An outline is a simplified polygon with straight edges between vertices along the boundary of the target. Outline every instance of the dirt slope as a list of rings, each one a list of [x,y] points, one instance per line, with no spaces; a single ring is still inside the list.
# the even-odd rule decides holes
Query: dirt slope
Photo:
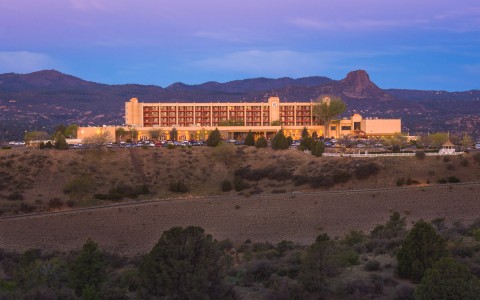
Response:
[[[164,231],[174,226],[198,225],[203,227],[217,239],[229,238],[235,241],[245,240],[278,242],[284,239],[302,243],[311,243],[320,232],[326,232],[332,236],[340,236],[353,229],[369,231],[377,224],[385,222],[393,209],[406,214],[409,222],[420,219],[430,220],[437,217],[445,217],[447,222],[461,221],[469,223],[480,216],[480,183],[461,185],[441,185],[428,187],[378,190],[323,192],[307,194],[287,194],[244,197],[233,196],[168,200],[113,207],[66,211],[50,214],[0,219],[0,248],[21,251],[30,248],[41,248],[47,250],[65,251],[78,248],[89,238],[98,242],[104,249],[131,256],[149,251]]]

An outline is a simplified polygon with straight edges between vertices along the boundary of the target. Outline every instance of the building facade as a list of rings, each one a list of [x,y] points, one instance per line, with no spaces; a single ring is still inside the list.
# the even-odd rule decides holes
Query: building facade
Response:
[[[315,102],[306,102],[282,103],[278,97],[270,97],[267,102],[243,103],[143,103],[134,98],[125,103],[125,124],[124,129],[128,132],[134,129],[138,134],[138,139],[150,139],[153,131],[160,132],[160,139],[170,139],[170,134],[173,127],[178,131],[178,140],[204,139],[210,130],[218,128],[224,138],[242,139],[250,130],[258,136],[262,135],[269,138],[283,128],[285,134],[295,139],[299,139],[305,126],[312,135],[314,131],[319,137],[325,135],[326,129],[315,116]],[[385,136],[401,132],[401,119],[365,119],[357,113],[348,118],[334,121],[329,124],[328,136],[337,138],[347,136]],[[115,132],[116,128],[94,127],[88,127],[77,130],[79,138],[100,132]]]

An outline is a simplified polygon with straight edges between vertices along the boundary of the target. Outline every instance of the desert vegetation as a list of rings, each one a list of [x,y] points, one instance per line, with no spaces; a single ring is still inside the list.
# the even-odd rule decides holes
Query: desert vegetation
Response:
[[[353,229],[342,237],[333,237],[321,232],[312,244],[306,245],[284,240],[275,244],[268,242],[253,242],[249,239],[242,242],[234,242],[228,239],[216,240],[202,228],[194,226],[172,228],[163,232],[158,241],[150,251],[139,256],[127,257],[105,251],[94,241],[88,239],[81,248],[70,252],[47,252],[41,249],[32,249],[21,253],[0,251],[0,298],[5,299],[35,298],[46,299],[60,298],[77,299],[140,299],[152,298],[169,299],[370,299],[438,299],[447,295],[453,299],[477,299],[480,287],[478,277],[480,273],[480,220],[467,225],[459,222],[449,225],[439,218],[428,221],[419,220],[408,230],[405,216],[398,212],[393,212],[384,224],[379,224],[369,233]]]
[[[311,151],[312,155],[293,149],[280,151],[265,147],[267,140],[258,139],[255,147],[230,145],[222,143],[214,147],[187,147],[119,149],[92,149],[63,151],[52,149],[4,149],[0,151],[0,216],[49,211],[106,204],[114,202],[191,196],[236,195],[271,194],[314,191],[415,186],[476,181],[480,179],[480,153],[467,153],[459,157],[423,157],[419,159],[409,157],[373,158],[320,157],[324,147],[321,142],[309,141],[308,136],[301,146]],[[288,146],[288,141],[280,132],[275,142]],[[230,182],[231,188],[224,181]]]

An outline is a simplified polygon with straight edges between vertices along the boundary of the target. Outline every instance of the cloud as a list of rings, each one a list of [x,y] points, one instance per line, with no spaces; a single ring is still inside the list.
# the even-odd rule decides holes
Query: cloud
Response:
[[[192,34],[196,37],[221,41],[235,43],[249,43],[249,40],[240,37],[241,33],[239,30],[233,30],[229,31],[199,31]]]
[[[393,52],[342,52],[338,51],[312,52],[312,53],[287,50],[276,50],[272,51],[256,50],[247,50],[222,55],[201,60],[194,63],[194,66],[214,72],[223,72],[227,71],[234,72],[239,72],[251,76],[272,76],[276,77],[287,76],[299,77],[312,75],[323,71],[345,69],[341,64],[356,58],[366,58],[389,55],[397,55]]]
[[[102,1],[94,0],[70,0],[70,2],[73,8],[77,10],[83,11],[100,10],[106,10],[105,6],[100,2]]]
[[[396,20],[372,19],[344,20],[335,20],[327,21],[305,18],[295,18],[290,21],[290,23],[298,27],[312,29],[316,30],[337,29],[362,30],[380,29],[400,27],[410,27],[417,26],[420,24],[425,24],[429,21],[422,19],[400,19]]]
[[[0,73],[14,72],[17,73],[27,73],[36,71],[44,69],[51,69],[56,68],[57,65],[55,61],[46,54],[24,51],[19,51],[15,52],[0,52]]]

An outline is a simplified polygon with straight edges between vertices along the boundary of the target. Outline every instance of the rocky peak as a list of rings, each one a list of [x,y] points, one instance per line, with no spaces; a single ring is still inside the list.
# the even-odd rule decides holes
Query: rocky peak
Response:
[[[346,77],[340,81],[340,85],[342,88],[342,93],[346,96],[353,98],[376,98],[384,100],[389,100],[394,99],[382,90],[370,80],[369,76],[367,72],[363,70],[357,70],[348,73]]]

